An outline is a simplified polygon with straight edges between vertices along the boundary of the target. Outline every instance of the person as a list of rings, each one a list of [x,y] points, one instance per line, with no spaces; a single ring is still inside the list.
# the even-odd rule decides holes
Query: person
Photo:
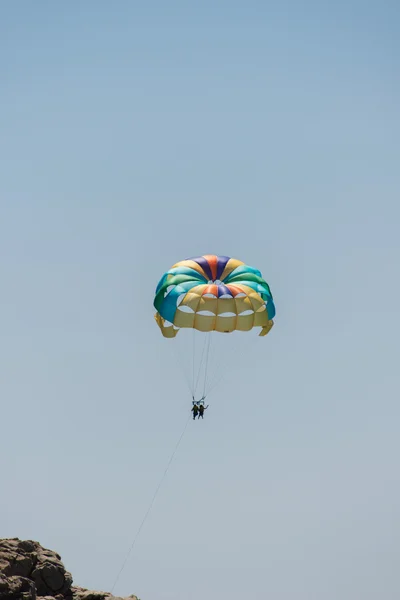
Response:
[[[195,420],[196,416],[197,416],[199,411],[199,407],[197,403],[194,400],[193,402],[193,406],[191,410],[192,410],[193,414],[193,420]]]
[[[204,412],[208,407],[209,406],[208,404],[205,408],[204,404],[204,400],[199,406],[199,414],[198,418],[199,418],[201,417],[203,420],[204,416]]]

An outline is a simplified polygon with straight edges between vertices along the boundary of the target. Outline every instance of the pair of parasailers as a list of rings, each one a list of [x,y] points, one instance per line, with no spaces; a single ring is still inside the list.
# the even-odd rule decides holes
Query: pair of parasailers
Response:
[[[198,420],[201,416],[202,420],[204,417],[204,412],[208,407],[209,405],[205,406],[204,404],[204,400],[203,398],[199,401],[193,401],[193,406],[191,410],[193,413],[193,420],[195,420],[197,415]]]

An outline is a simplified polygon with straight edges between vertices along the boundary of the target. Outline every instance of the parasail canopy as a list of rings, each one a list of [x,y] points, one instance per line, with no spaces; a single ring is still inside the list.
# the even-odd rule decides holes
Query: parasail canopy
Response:
[[[275,306],[270,288],[258,269],[249,266],[237,259],[226,256],[209,255],[186,259],[176,263],[162,276],[157,286],[154,301],[156,310],[155,319],[164,337],[174,338],[182,327],[205,332],[212,332],[230,333],[234,331],[248,331],[255,327],[261,327],[260,336],[264,336],[272,329],[275,312]]]

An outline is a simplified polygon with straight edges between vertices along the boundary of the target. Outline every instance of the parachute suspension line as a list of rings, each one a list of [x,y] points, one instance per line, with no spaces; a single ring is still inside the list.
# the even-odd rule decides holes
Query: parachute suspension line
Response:
[[[189,415],[182,432],[177,442],[168,462],[164,472],[161,478],[155,491],[149,506],[142,520],[124,560],[116,578],[111,589],[111,593],[113,593],[115,587],[128,561],[130,555],[133,549],[143,527],[148,517],[153,506],[159,491],[166,476],[168,472],[170,466],[174,458],[186,431],[191,416],[191,412],[189,412]]]
[[[204,356],[205,351],[207,342],[208,341],[207,334],[204,339],[203,349],[202,351],[200,363],[198,372],[196,382],[193,393],[193,398],[194,398],[196,393],[200,377]]]
[[[192,332],[192,389],[191,387],[192,397],[194,401],[195,400],[195,396],[194,398],[195,392],[195,346],[196,348],[195,339],[195,329],[193,329]]]
[[[209,385],[205,392],[207,396],[228,376],[228,362],[235,362],[235,359],[241,358],[250,351],[252,351],[259,338],[255,335],[249,340],[247,345],[238,344],[233,350],[230,356],[223,357],[219,356],[219,360],[212,372],[209,378]],[[236,366],[232,365],[232,368],[236,369],[240,369],[239,365]]]
[[[224,376],[223,372],[227,358],[222,359],[220,356],[218,356],[219,360],[215,365],[208,377],[208,387],[206,391],[206,395],[210,395],[209,394],[213,388],[214,389],[220,382]]]
[[[209,334],[208,340],[206,356],[205,363],[205,374],[204,378],[203,395],[202,394],[203,399],[205,398],[206,394],[207,374],[208,370],[209,354],[211,341],[211,334]]]

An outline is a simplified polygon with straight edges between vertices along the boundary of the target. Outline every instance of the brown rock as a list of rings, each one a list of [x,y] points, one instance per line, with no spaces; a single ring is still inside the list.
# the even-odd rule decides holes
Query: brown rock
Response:
[[[66,572],[61,562],[57,564],[48,560],[43,561],[43,556],[41,561],[40,559],[32,573],[32,578],[35,583],[38,595],[41,596],[53,596],[60,594],[63,596],[70,590],[72,582],[72,576]]]
[[[72,587],[73,595],[73,599],[76,600],[135,600],[139,600],[138,596],[132,595],[124,599],[120,597],[113,596],[111,593],[99,591],[93,591],[83,588],[76,586]]]
[[[26,578],[16,576],[8,577],[0,576],[0,598],[3,600],[36,600],[36,590],[33,582]]]
[[[13,539],[0,539],[0,600],[140,600],[133,594],[126,599],[122,599],[107,592],[87,590],[78,586],[72,586],[73,580],[71,575],[65,568],[58,553],[44,548],[37,541]]]

